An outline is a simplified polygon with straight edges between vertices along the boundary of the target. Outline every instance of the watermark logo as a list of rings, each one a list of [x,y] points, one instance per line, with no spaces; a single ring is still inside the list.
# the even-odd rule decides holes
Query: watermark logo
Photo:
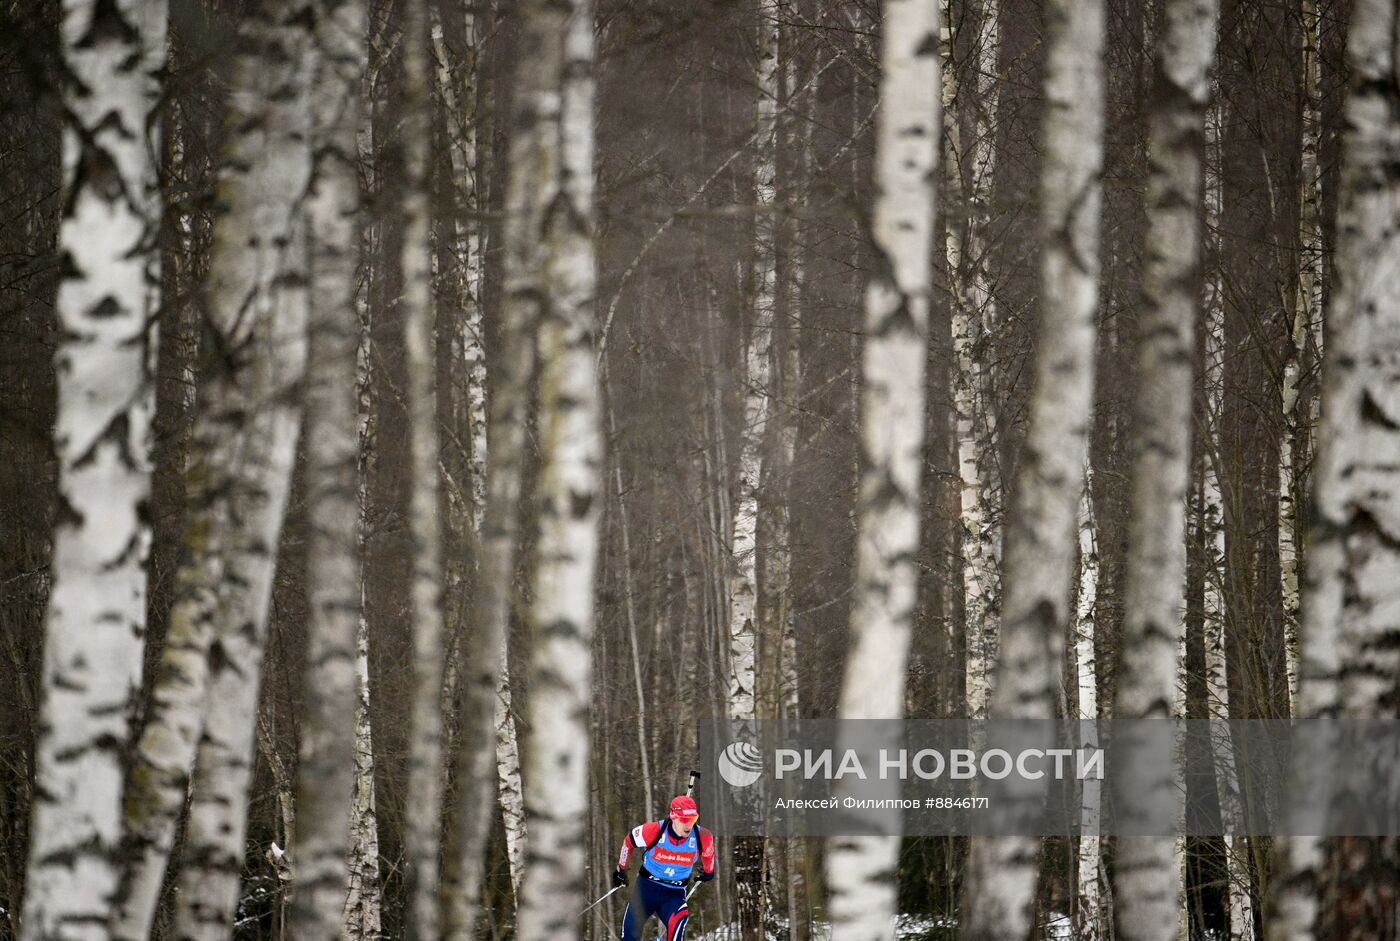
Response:
[[[763,774],[763,765],[762,756],[757,746],[749,742],[733,742],[720,753],[717,763],[720,775],[725,782],[736,788],[746,788],[755,783]]]
[[[722,836],[801,835],[820,836],[913,834],[990,836],[1375,835],[1400,835],[1400,720],[1325,722],[1321,720],[1129,720],[1094,722],[1010,720],[981,723],[962,720],[713,720],[700,723],[696,764],[723,783],[704,793],[708,826]],[[1213,769],[1230,780],[1230,788],[1180,788],[1188,762],[1209,762],[1224,752],[1234,759]]]

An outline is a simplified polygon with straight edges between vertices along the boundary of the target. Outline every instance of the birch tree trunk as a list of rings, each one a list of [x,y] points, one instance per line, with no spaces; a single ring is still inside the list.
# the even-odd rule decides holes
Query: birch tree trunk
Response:
[[[349,883],[350,828],[356,763],[357,641],[361,601],[357,493],[358,423],[356,369],[358,329],[356,261],[360,239],[356,139],[360,124],[360,88],[366,65],[366,16],[362,0],[325,1],[316,28],[318,77],[312,101],[315,151],[309,206],[312,294],[308,327],[306,483],[310,532],[307,549],[309,593],[307,710],[300,722],[301,751],[297,797],[298,831],[294,852],[296,890],[292,896],[290,926],[294,938],[339,939]]]
[[[380,227],[378,222],[362,227],[361,256],[364,276],[356,300],[359,319],[356,370],[358,441],[357,509],[360,606],[356,639],[357,698],[355,736],[355,760],[350,827],[349,884],[344,906],[342,936],[347,941],[378,939],[381,929],[381,886],[379,870],[378,824],[374,775],[375,761],[370,713],[369,623],[367,614],[365,564],[370,523],[370,482],[376,468],[377,396],[371,342],[373,332],[370,299],[373,295],[373,269],[369,263],[375,254]],[[361,122],[357,132],[357,151],[360,165],[366,168],[364,202],[375,193],[373,150],[376,74],[384,62],[381,23],[370,30],[368,42],[369,60],[360,91]]]
[[[379,854],[372,736],[369,716],[370,698],[368,663],[368,625],[363,613],[364,602],[363,593],[356,642],[357,701],[355,735],[355,758],[350,825],[349,882],[343,911],[341,936],[348,941],[362,941],[379,938],[381,930],[381,891],[379,875]]]
[[[641,655],[638,634],[632,573],[630,525],[621,458],[615,458],[612,463],[621,543],[621,560],[624,608],[631,659],[632,675],[637,701],[636,731],[643,798],[648,814],[655,808],[647,732],[647,708]],[[608,376],[604,368],[602,380],[608,403],[607,410],[608,434],[611,440],[617,440],[617,431]]]
[[[458,745],[459,699],[467,608],[469,601],[468,567],[475,554],[471,547],[472,530],[470,520],[473,510],[462,491],[470,487],[462,430],[465,422],[465,382],[460,390],[450,382],[442,418],[451,445],[441,456],[440,473],[446,483],[440,552],[443,563],[443,681],[440,697],[443,794],[448,794],[452,781],[450,763]],[[468,254],[466,221],[455,205],[440,226],[446,236],[433,232],[430,251],[434,314],[448,328],[442,332],[448,361],[465,355],[459,347],[459,335],[465,331],[465,312],[471,301],[467,296],[465,264]],[[461,152],[465,149],[455,86],[456,58],[446,47],[441,3],[429,2],[427,11],[431,75],[431,133],[436,137],[440,111],[451,179],[455,188],[463,162]],[[455,368],[447,373],[454,378]]]
[[[66,192],[56,247],[63,261],[56,306],[60,328],[55,356],[58,400],[54,433],[60,505],[53,534],[50,597],[46,616],[41,706],[22,936],[27,939],[101,938],[118,884],[124,756],[142,678],[151,529],[146,506],[151,491],[152,423],[155,407],[156,319],[161,293],[159,231],[161,226],[156,109],[166,57],[166,3],[69,1],[60,28],[63,59],[73,76],[64,93],[63,184]]]
[[[586,827],[590,808],[588,711],[592,693],[592,633],[602,493],[600,399],[594,348],[596,265],[594,243],[594,20],[589,0],[550,4],[533,0],[521,8],[523,30],[537,30],[542,45],[555,49],[548,62],[562,90],[553,177],[541,178],[553,208],[544,221],[546,305],[541,325],[539,535],[531,612],[530,727],[539,731],[527,740],[525,763],[526,808],[533,832],[528,856],[518,921],[521,941],[547,941],[578,936],[577,912],[585,906]]]
[[[1102,3],[1072,0],[1049,7],[1044,164],[1041,189],[1041,318],[1037,339],[1029,421],[1007,541],[1005,614],[998,675],[989,713],[997,719],[1053,720],[1062,665],[1063,640],[1071,623],[1071,587],[1076,549],[1076,522],[1085,491],[1085,471],[1093,397],[1099,262],[1099,216],[1102,198],[1104,9]],[[972,939],[1025,939],[1030,931],[1041,840],[1031,836],[973,839],[969,857],[963,931]],[[1006,796],[1002,812],[1016,814],[1032,825],[1045,796],[1042,790]]]
[[[1080,568],[1076,596],[1076,622],[1074,650],[1077,686],[1077,717],[1080,723],[1079,746],[1083,748],[1099,748],[1097,721],[1099,717],[1097,654],[1097,592],[1100,569],[1092,501],[1092,467],[1086,458],[1084,473],[1084,488],[1079,511],[1078,534]],[[1101,821],[1102,785],[1097,778],[1088,778],[1081,783],[1080,806],[1081,833],[1077,856],[1077,890],[1078,906],[1075,926],[1081,941],[1097,941],[1110,929],[1102,891],[1103,866],[1101,838],[1098,833]]]
[[[1302,129],[1299,235],[1297,285],[1290,344],[1284,366],[1282,386],[1283,434],[1281,439],[1278,531],[1285,637],[1285,659],[1291,711],[1296,713],[1299,694],[1298,644],[1299,602],[1298,580],[1299,496],[1307,490],[1302,474],[1308,463],[1306,429],[1316,426],[1318,395],[1311,396],[1309,414],[1301,416],[1299,405],[1302,365],[1310,347],[1315,359],[1321,356],[1323,263],[1321,220],[1322,180],[1318,159],[1321,139],[1319,25],[1317,0],[1301,0],[1302,48],[1301,65],[1304,93]]]
[[[972,125],[973,139],[970,150],[967,247],[966,260],[971,271],[966,285],[970,292],[970,306],[978,318],[984,347],[993,333],[998,321],[996,302],[992,289],[992,278],[987,266],[992,203],[997,157],[997,139],[1000,95],[1003,82],[1000,65],[1000,0],[981,0],[977,44],[975,99]],[[997,483],[995,446],[996,442],[995,390],[984,349],[980,366],[982,406],[982,432],[993,448],[982,460],[993,467],[983,475]]]
[[[453,223],[453,252],[462,312],[450,319],[461,324],[459,340],[464,363],[468,487],[472,498],[467,520],[472,544],[480,548],[487,489],[488,449],[486,399],[487,372],[483,328],[485,261],[482,225],[472,216],[486,206],[484,176],[479,157],[479,127],[483,122],[477,70],[480,53],[479,18],[471,5],[464,8],[464,33],[468,56],[454,69],[450,50],[445,43],[440,14],[432,8],[432,39],[436,60],[436,83],[447,113],[449,159],[459,211]],[[512,884],[518,896],[523,864],[525,824],[517,738],[509,675],[509,630],[502,631],[497,680],[497,695],[493,710],[498,797],[505,828]],[[450,689],[459,682],[453,675],[444,686]],[[453,881],[453,864],[449,864],[448,881]],[[451,669],[457,669],[455,657],[448,662]]]
[[[443,776],[441,707],[446,649],[442,610],[443,599],[436,398],[429,191],[430,105],[427,0],[405,0],[403,8],[403,118],[401,129],[404,150],[403,241],[401,261],[403,293],[400,299],[404,329],[411,467],[409,526],[413,549],[410,602],[413,621],[413,694],[409,737],[408,790],[413,799],[406,804],[405,835],[409,934],[431,940],[439,935],[439,864]]]
[[[770,407],[773,327],[777,302],[776,249],[777,221],[771,210],[776,201],[780,23],[783,17],[777,0],[757,0],[757,49],[753,185],[755,206],[748,337],[745,347],[744,423],[741,436],[737,496],[733,506],[730,547],[732,567],[729,583],[729,666],[727,707],[729,719],[753,719],[757,716],[758,578],[760,549],[757,540],[760,513],[759,492],[765,480],[764,460]],[[760,939],[767,906],[764,888],[763,840],[756,837],[735,839],[731,854],[740,934],[747,939]]]
[[[507,843],[507,854],[512,886],[518,899],[522,884],[527,833],[516,721],[513,704],[509,671],[509,631],[501,634],[496,697],[493,714],[498,795]],[[477,511],[474,515],[473,526],[479,546],[482,521],[481,508],[485,506],[487,471],[486,374],[480,303],[467,319],[471,339],[467,346],[469,415],[472,454],[471,461],[471,478]]]
[[[204,725],[215,672],[227,673],[233,656],[249,657],[248,644],[260,647],[299,418],[291,390],[300,382],[304,356],[304,296],[285,272],[288,251],[296,251],[297,224],[310,173],[308,87],[311,58],[309,1],[262,6],[240,37],[227,125],[231,132],[220,172],[220,194],[206,291],[213,341],[223,353],[207,381],[208,393],[197,402],[188,476],[185,555],[175,576],[175,598],[144,728],[129,773],[124,808],[126,867],[113,914],[112,935],[123,941],[144,941],[149,934]],[[238,758],[245,766],[251,757],[253,726],[250,712]],[[228,719],[228,704],[218,699],[220,718]]]
[[[465,217],[476,212],[474,172],[475,119],[468,109],[475,106],[474,58],[469,42],[462,55],[447,46],[441,3],[430,3],[428,11],[434,102],[440,102],[445,146],[454,202],[443,225],[449,232],[444,248],[433,251],[432,261],[436,290],[437,317],[450,328],[443,332],[449,359],[467,361],[465,348],[469,311],[477,305],[469,293],[471,274],[468,267],[476,256],[472,250],[477,220]],[[446,645],[441,707],[443,719],[444,788],[452,783],[447,763],[457,750],[461,671],[470,587],[468,568],[475,560],[474,542],[480,531],[474,524],[481,510],[465,498],[471,492],[467,392],[469,380],[449,388],[445,421],[451,428],[449,435],[460,455],[450,468],[444,455],[443,476],[449,481],[460,472],[461,484],[448,487],[444,525],[444,614]],[[464,11],[465,35],[470,36],[473,13]]]
[[[1221,460],[1225,354],[1225,330],[1223,281],[1220,263],[1220,236],[1223,206],[1221,148],[1222,108],[1218,99],[1207,115],[1205,156],[1206,260],[1208,271],[1206,286],[1204,387],[1206,393],[1200,522],[1202,542],[1206,554],[1203,596],[1203,625],[1208,705],[1216,789],[1225,826],[1229,926],[1231,941],[1253,941],[1254,917],[1246,841],[1232,832],[1243,820],[1230,725],[1230,696],[1227,669],[1226,611],[1223,593],[1226,560],[1224,505],[1218,468]]]
[[[992,197],[997,160],[996,138],[1002,77],[1000,67],[1000,0],[982,0],[979,15],[971,146],[967,149],[969,181],[965,199],[966,238],[962,259],[965,270],[959,297],[970,321],[971,345],[963,349],[971,391],[977,490],[981,519],[976,557],[979,562],[978,581],[984,592],[985,618],[981,625],[984,666],[990,673],[997,658],[1002,610],[1003,490],[998,453],[999,439],[996,390],[991,367],[991,344],[999,318],[988,265]],[[995,676],[982,678],[983,696],[990,697]]]
[[[1400,118],[1400,93],[1393,80],[1398,64],[1393,37],[1400,26],[1400,10],[1394,0],[1363,0],[1354,5],[1347,37],[1351,84],[1346,106],[1334,290],[1323,379],[1322,422],[1318,430],[1314,486],[1314,522],[1310,530],[1301,634],[1299,717],[1373,718],[1393,713],[1392,688],[1400,663],[1400,644],[1392,617],[1400,575],[1400,516],[1392,499],[1400,442],[1395,364],[1400,353],[1400,281],[1395,266],[1400,253]],[[1319,937],[1320,886],[1328,863],[1324,839],[1296,836],[1284,841],[1276,931],[1279,938],[1304,941]],[[1295,755],[1292,788],[1312,795],[1312,804],[1324,804],[1331,788],[1330,766],[1307,754]],[[1369,930],[1358,922],[1351,930]]]
[[[475,653],[468,663],[464,712],[466,724],[458,753],[455,851],[449,860],[443,891],[445,934],[452,941],[474,941],[491,815],[482,811],[491,805],[493,777],[498,774],[494,718],[500,705],[499,689],[515,576],[522,463],[531,378],[535,367],[534,335],[542,314],[544,214],[558,174],[559,90],[562,72],[562,33],[549,17],[540,21],[539,0],[522,10],[515,65],[504,203],[502,259],[503,292],[498,352],[489,407],[490,460],[487,466],[478,591]]]
[[[1165,719],[1179,715],[1180,651],[1184,641],[1185,508],[1190,476],[1193,328],[1200,296],[1202,164],[1201,146],[1210,94],[1209,72],[1216,55],[1217,0],[1165,0],[1158,37],[1149,119],[1149,174],[1147,188],[1147,260],[1144,273],[1144,303],[1138,353],[1139,384],[1135,416],[1139,442],[1133,465],[1130,536],[1126,568],[1123,655],[1115,712],[1120,719]],[[1179,839],[1125,836],[1118,841],[1114,907],[1120,936],[1128,941],[1177,938],[1185,917]],[[1125,782],[1136,797],[1181,802],[1174,755],[1135,762]]]
[[[257,355],[269,365],[271,395],[252,424],[249,451],[266,449],[256,457],[254,500],[267,506],[267,513],[242,513],[231,507],[230,542],[224,558],[225,584],[219,626],[210,658],[208,695],[190,788],[189,820],[183,841],[185,861],[178,880],[174,929],[181,938],[215,939],[228,937],[237,901],[258,728],[258,706],[277,551],[295,460],[302,417],[296,393],[304,378],[308,297],[304,225],[296,220],[270,292],[276,320],[270,316]],[[305,80],[298,85],[303,110],[300,137],[304,147],[310,142]]]
[[[846,664],[838,715],[845,719],[894,719],[903,715],[905,674],[916,596],[925,410],[925,373],[940,114],[939,7],[923,0],[887,0],[883,3],[881,105],[877,123],[874,209],[871,229],[878,273],[866,287],[860,425],[864,458],[860,479],[855,592],[850,624],[852,643]],[[899,837],[891,834],[835,838],[830,845],[827,863],[833,941],[889,941],[894,938],[895,891],[894,876]]]
[[[776,499],[772,540],[775,554],[776,609],[773,616],[778,640],[779,718],[794,720],[800,717],[796,629],[792,516],[803,385],[803,361],[801,351],[806,293],[807,233],[799,218],[789,222],[787,303],[784,346],[779,374],[785,413],[778,431],[779,491]],[[807,837],[787,835],[784,856],[786,871],[780,878],[786,884],[788,925],[792,941],[807,941],[811,934],[807,879],[809,849]],[[793,112],[790,101],[786,138],[793,150],[793,193],[811,192],[814,163],[812,148],[814,130],[818,121],[816,88],[808,90],[800,110]],[[794,53],[786,63],[789,94],[803,86]],[[796,45],[793,35],[786,38],[790,50]]]
[[[751,719],[755,708],[755,680],[758,494],[763,474],[763,449],[768,421],[774,308],[776,304],[776,222],[771,210],[776,198],[776,173],[779,23],[781,16],[777,0],[758,0],[758,56],[754,146],[754,242],[749,337],[745,347],[746,383],[744,422],[739,463],[738,499],[734,505],[730,544],[734,567],[730,582],[728,712],[731,719]]]
[[[975,86],[979,107],[971,149],[963,141],[951,0],[943,0],[943,79],[944,172],[953,206],[946,215],[946,259],[951,285],[953,310],[951,319],[955,369],[951,372],[954,430],[960,479],[967,706],[968,716],[985,717],[992,687],[1000,611],[1000,529],[999,493],[994,477],[996,463],[995,422],[991,412],[987,372],[983,360],[985,345],[983,313],[993,317],[991,295],[981,252],[985,250],[982,229],[990,195],[995,154],[993,132],[986,115],[995,115],[995,81],[984,87],[981,75]],[[988,68],[996,76],[997,2],[989,0],[982,10],[983,21],[979,41],[994,46],[979,50],[978,69]],[[972,167],[970,184],[964,181],[965,154]]]
[[[252,470],[256,488],[248,491],[253,506],[231,507],[230,543],[225,556],[225,584],[215,651],[211,653],[203,729],[198,742],[184,845],[184,860],[176,895],[175,930],[177,938],[213,941],[230,937],[244,855],[244,839],[255,748],[262,659],[265,647],[277,551],[296,453],[302,415],[295,391],[303,382],[308,296],[303,224],[295,222],[269,298],[276,313],[270,315],[256,355],[268,365],[270,395],[251,424],[249,452],[265,449]],[[306,73],[298,83],[301,178],[304,192],[309,164],[309,120]],[[296,173],[297,167],[283,167],[283,172]],[[264,506],[265,512],[248,512]]]
[[[466,397],[470,451],[468,464],[472,503],[471,524],[474,542],[479,548],[487,493],[488,442],[487,429],[487,373],[483,324],[485,269],[484,238],[480,224],[468,219],[464,243],[465,297],[468,303],[462,337],[467,382]],[[509,630],[501,635],[494,720],[498,794],[505,831],[512,886],[518,899],[522,883],[526,830],[518,740],[509,673]],[[476,74],[476,61],[480,55],[479,20],[473,8],[466,8],[465,35],[474,56],[470,65],[463,67],[461,119],[464,125],[461,134],[463,146],[453,173],[459,181],[458,190],[468,208],[486,206],[484,174],[480,166],[478,127],[486,126]]]
[[[528,838],[519,748],[508,671],[509,645],[503,642],[500,658],[498,690],[493,719],[495,730],[495,745],[498,797],[504,825],[512,889],[518,899],[523,883],[525,854]]]
[[[1000,71],[997,60],[1001,45],[1000,5],[997,0],[983,0],[979,16],[972,147],[959,147],[959,164],[966,153],[968,179],[960,205],[965,223],[960,251],[953,349],[958,360],[958,459],[963,478],[963,554],[965,561],[965,604],[970,601],[977,620],[969,619],[969,716],[985,716],[995,682],[994,673],[1001,622],[1001,481],[997,466],[997,419],[987,349],[997,312],[987,269],[987,229],[991,223],[991,195],[997,159],[997,106],[1000,95]],[[952,168],[962,184],[961,166]]]

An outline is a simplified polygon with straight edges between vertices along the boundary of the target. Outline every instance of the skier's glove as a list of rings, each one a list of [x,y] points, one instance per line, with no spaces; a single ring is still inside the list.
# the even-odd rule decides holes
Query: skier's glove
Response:
[[[698,876],[699,881],[703,882],[707,882],[715,878],[715,872],[702,872]]]
[[[612,879],[612,883],[616,888],[628,885],[628,879],[626,871],[621,869],[615,869]]]

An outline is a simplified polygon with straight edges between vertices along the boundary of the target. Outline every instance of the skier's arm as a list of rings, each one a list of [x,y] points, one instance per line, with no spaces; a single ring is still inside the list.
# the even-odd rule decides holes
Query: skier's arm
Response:
[[[633,849],[643,849],[652,843],[658,834],[659,826],[658,822],[649,822],[633,828],[625,837],[621,846],[613,879],[615,885],[626,885],[626,872],[632,853]]]
[[[714,878],[716,858],[714,840],[712,834],[704,828],[699,828],[699,842],[701,853],[701,871],[698,877],[701,881],[708,881]]]

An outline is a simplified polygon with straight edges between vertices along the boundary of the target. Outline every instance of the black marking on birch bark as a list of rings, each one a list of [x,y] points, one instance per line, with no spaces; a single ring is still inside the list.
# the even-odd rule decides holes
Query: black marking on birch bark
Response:
[[[570,488],[569,493],[570,504],[569,509],[570,516],[576,520],[585,518],[589,514],[596,495],[589,491],[580,491]]]
[[[920,58],[932,56],[936,56],[940,50],[940,41],[939,37],[935,31],[928,31],[923,36],[912,54],[913,58]]]
[[[1148,700],[1143,709],[1139,710],[1129,718],[1171,717],[1172,703],[1167,697],[1156,696]]]
[[[580,626],[570,619],[560,618],[540,625],[538,629],[538,639],[543,640],[581,640],[582,636]]]
[[[123,17],[114,0],[98,0],[94,5],[87,29],[74,44],[74,48],[80,50],[91,49],[104,42],[111,42],[123,45],[139,45],[140,35],[136,28]]]
[[[96,857],[110,860],[114,855],[109,848],[104,846],[98,837],[92,838],[56,848],[40,857],[36,862],[48,865],[60,865],[72,869],[78,862]],[[75,915],[64,919],[65,923],[79,920]],[[44,802],[54,803],[52,795],[45,795]]]
[[[1102,188],[1103,168],[1098,166],[1083,187],[1081,185],[1064,210],[1064,221],[1050,231],[1050,240],[1060,242],[1062,255],[1079,274],[1097,274],[1099,269],[1098,256],[1098,239],[1092,239],[1091,252],[1081,253],[1074,234],[1082,223],[1078,219]],[[1098,228],[1098,220],[1093,220],[1091,224]]]
[[[126,744],[124,738],[108,733],[104,733],[82,743],[54,752],[54,758],[57,763],[63,763],[72,761],[84,755],[94,752],[116,754],[120,755],[124,752]],[[88,715],[92,715],[94,710],[85,710]],[[118,708],[116,712],[123,712],[125,708]]]
[[[86,312],[86,316],[95,319],[108,319],[122,316],[127,313],[125,308],[112,294],[107,294],[98,302],[90,306]]]
[[[66,528],[75,529],[82,527],[86,518],[75,508],[61,489],[55,502],[55,511],[54,527],[56,532]]]
[[[1390,431],[1400,431],[1400,422],[1388,415],[1384,409],[1383,404],[1369,388],[1364,388],[1361,396],[1360,411],[1360,417],[1363,422],[1379,425]]]

